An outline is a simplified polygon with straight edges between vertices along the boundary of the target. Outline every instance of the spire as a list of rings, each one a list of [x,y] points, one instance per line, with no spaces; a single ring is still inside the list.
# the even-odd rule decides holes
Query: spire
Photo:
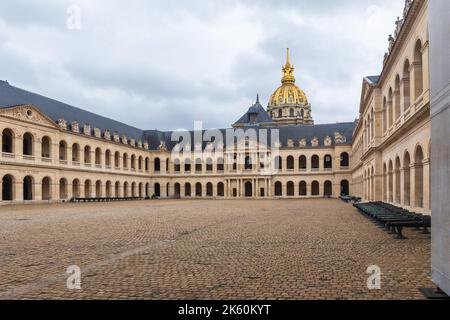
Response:
[[[256,105],[260,104],[259,93],[257,95],[256,101]]]
[[[288,47],[287,49],[286,59],[286,63],[283,67],[283,73],[282,84],[289,83],[295,83],[294,70],[294,66],[291,65],[290,60],[290,52]]]
[[[290,66],[290,55],[289,48],[287,48],[286,64],[286,66]]]

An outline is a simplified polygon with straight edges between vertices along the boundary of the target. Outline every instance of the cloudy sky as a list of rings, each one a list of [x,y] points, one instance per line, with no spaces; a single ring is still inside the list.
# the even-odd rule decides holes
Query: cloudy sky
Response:
[[[6,0],[0,2],[0,79],[7,80],[13,85],[125,122],[143,129],[165,129],[192,128],[194,120],[202,120],[206,128],[227,127],[241,116],[255,100],[256,93],[260,93],[263,105],[267,105],[270,94],[279,86],[286,47],[291,47],[291,59],[296,68],[297,84],[306,92],[313,107],[313,116],[317,123],[352,121],[357,117],[362,77],[380,73],[388,35],[393,32],[395,19],[402,13],[404,0],[270,0],[166,0],[162,1],[134,0],[125,1],[113,0],[38,0]],[[76,28],[79,20],[81,29]]]

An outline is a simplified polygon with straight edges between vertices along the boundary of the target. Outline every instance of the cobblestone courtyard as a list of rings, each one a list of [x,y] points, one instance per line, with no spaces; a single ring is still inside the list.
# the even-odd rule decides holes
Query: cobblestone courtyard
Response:
[[[0,207],[0,299],[242,299],[422,299],[418,287],[433,287],[429,277],[430,236],[413,231],[406,231],[407,240],[396,240],[357,212],[351,205],[334,200],[201,201],[180,200],[176,201],[152,201],[102,204],[68,204],[64,205]],[[69,291],[66,287],[66,267],[77,264],[82,270],[82,291]],[[369,265],[378,265],[382,271],[382,290],[369,291],[366,286],[368,275],[366,271]]]

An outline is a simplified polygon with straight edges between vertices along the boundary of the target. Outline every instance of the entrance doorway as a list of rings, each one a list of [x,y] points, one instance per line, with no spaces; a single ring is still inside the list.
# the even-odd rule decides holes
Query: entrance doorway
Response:
[[[251,197],[253,196],[253,192],[252,183],[250,182],[246,182],[245,185],[245,197]]]

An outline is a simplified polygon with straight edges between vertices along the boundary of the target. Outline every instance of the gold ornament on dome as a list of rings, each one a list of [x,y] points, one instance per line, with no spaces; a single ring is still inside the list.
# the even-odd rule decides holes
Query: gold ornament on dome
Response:
[[[294,66],[290,64],[290,59],[289,48],[287,50],[286,64],[282,67],[283,75],[281,82],[283,84],[273,93],[269,101],[269,108],[277,107],[279,105],[284,105],[286,104],[294,106],[301,106],[308,105],[308,100],[305,93],[297,86],[295,85]]]

